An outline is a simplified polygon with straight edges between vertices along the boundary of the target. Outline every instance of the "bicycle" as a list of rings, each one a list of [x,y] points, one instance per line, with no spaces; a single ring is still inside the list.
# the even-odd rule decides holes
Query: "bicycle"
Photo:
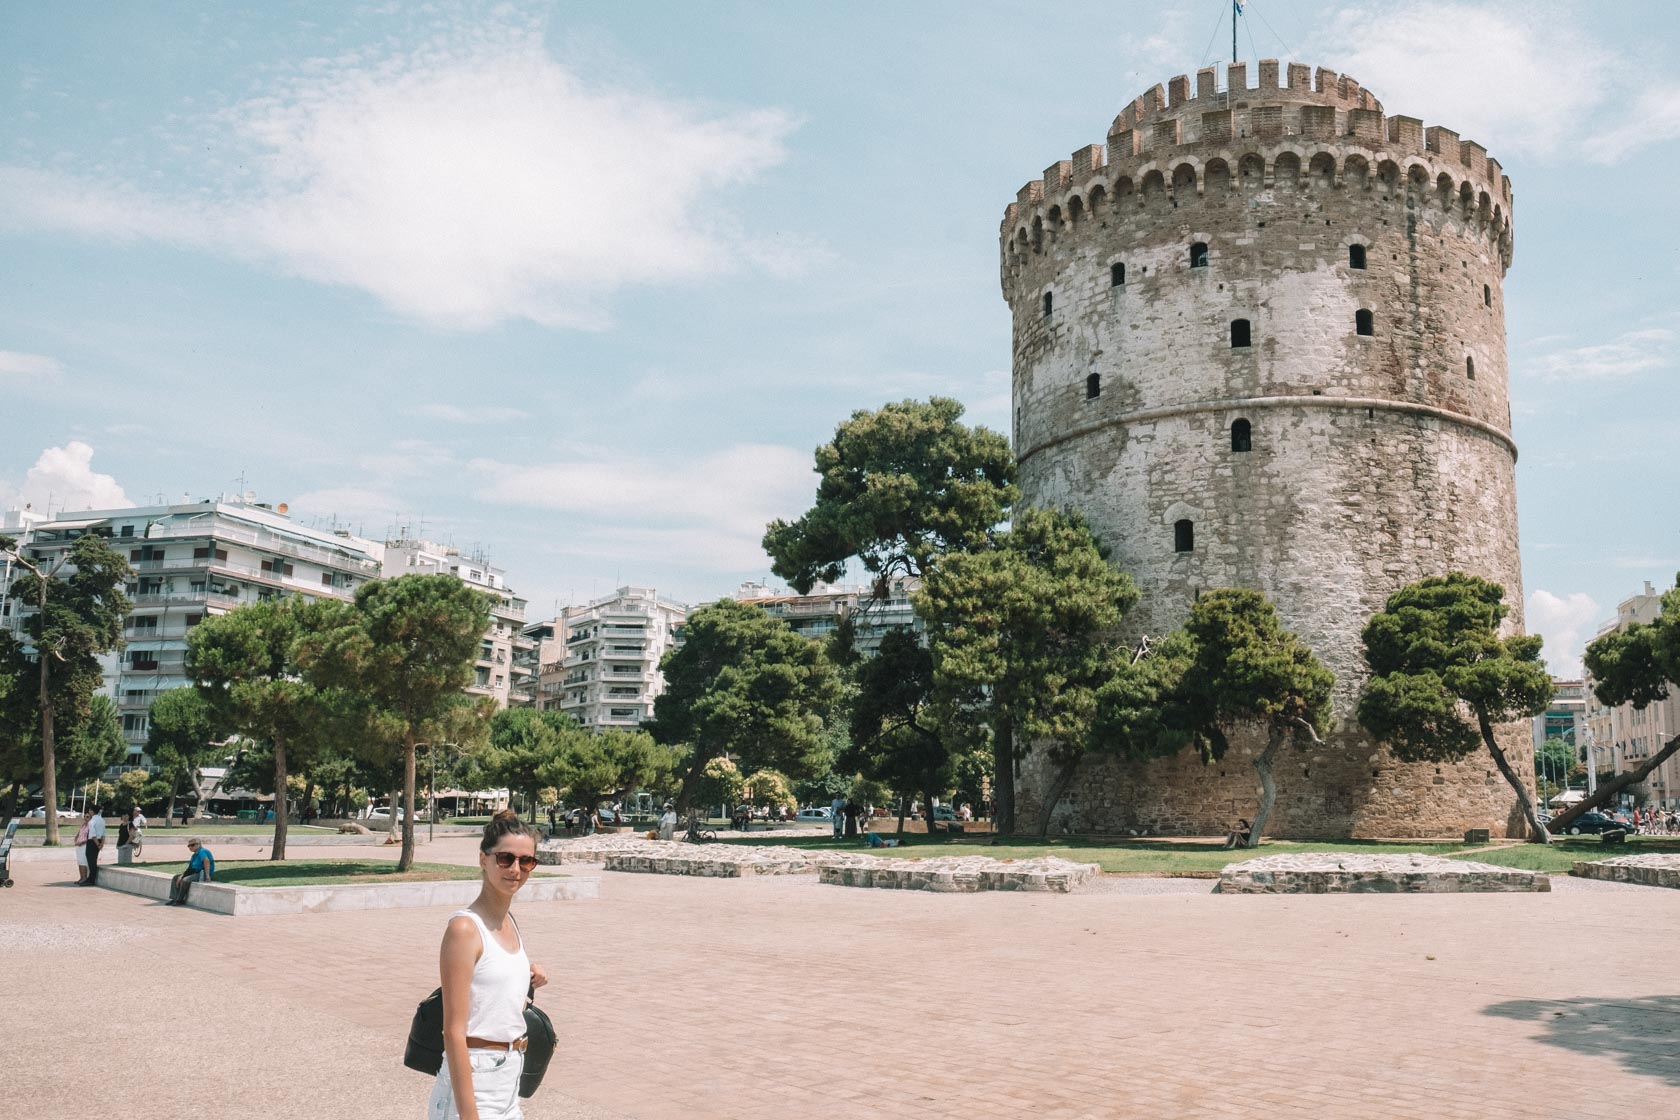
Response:
[[[683,837],[685,842],[698,844],[714,842],[718,839],[716,830],[702,824],[698,817],[691,817],[687,831]]]

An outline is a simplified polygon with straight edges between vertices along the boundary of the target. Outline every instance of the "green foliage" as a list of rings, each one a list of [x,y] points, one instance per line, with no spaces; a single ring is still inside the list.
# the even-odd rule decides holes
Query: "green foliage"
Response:
[[[1642,708],[1667,697],[1671,686],[1680,681],[1680,579],[1676,587],[1663,594],[1659,618],[1651,623],[1630,623],[1625,628],[1603,635],[1588,644],[1584,661],[1593,681],[1595,694],[1601,703],[1612,707],[1627,704]]]
[[[490,745],[478,761],[491,784],[505,786],[511,791],[525,796],[534,814],[539,790],[554,783],[550,777],[571,735],[583,733],[571,719],[556,711],[538,711],[533,708],[512,708],[496,712],[490,721]]]
[[[796,807],[796,801],[791,784],[786,776],[775,770],[764,769],[750,775],[743,781],[743,796],[749,803],[769,807],[779,806]]]
[[[1559,786],[1567,785],[1567,780],[1580,766],[1579,751],[1575,745],[1561,738],[1549,737],[1535,752],[1535,773]]]
[[[1267,733],[1293,734],[1303,723],[1321,735],[1328,730],[1334,676],[1296,635],[1285,629],[1272,603],[1260,592],[1230,588],[1206,592],[1194,602],[1184,628],[1189,658],[1170,697],[1173,723],[1187,730],[1206,758],[1220,759],[1228,748],[1228,732],[1242,724],[1259,725]]]
[[[1498,628],[1508,612],[1500,585],[1457,572],[1416,582],[1391,594],[1383,611],[1372,617],[1362,635],[1373,676],[1357,708],[1360,722],[1407,761],[1447,761],[1461,759],[1483,745],[1492,725],[1530,717],[1544,710],[1553,695],[1551,679],[1540,659],[1541,637],[1518,635],[1501,639]]]
[[[1387,742],[1399,757],[1409,761],[1446,761],[1464,758],[1479,746],[1485,747],[1521,803],[1534,840],[1547,843],[1550,836],[1538,818],[1528,786],[1514,771],[1496,739],[1494,725],[1530,717],[1544,711],[1553,694],[1551,678],[1540,658],[1541,637],[1517,635],[1501,639],[1498,628],[1508,613],[1502,586],[1480,578],[1457,572],[1417,581],[1395,592],[1366,626],[1362,635],[1372,676],[1358,705],[1358,719],[1374,736]]]
[[[1090,743],[1093,751],[1134,760],[1174,754],[1196,740],[1187,711],[1173,703],[1194,657],[1194,643],[1182,629],[1154,643],[1134,657],[1117,657],[1110,677],[1099,687]]]
[[[735,763],[725,758],[712,758],[705,763],[697,779],[690,783],[685,795],[687,803],[696,807],[706,807],[717,805],[732,807],[740,802],[744,786],[744,779]]]
[[[859,411],[839,426],[833,439],[816,450],[816,470],[821,477],[814,506],[794,523],[778,520],[770,525],[763,542],[775,572],[803,593],[816,583],[841,579],[848,560],[856,556],[882,585],[892,573],[925,574],[933,558],[950,550],[983,548],[1016,499],[1014,459],[1004,435],[959,423],[964,408],[955,400],[935,398],[922,402],[905,400],[874,411]]]
[[[21,646],[7,630],[0,629],[0,787],[37,783],[41,772],[41,757],[38,738],[40,728],[35,681],[36,668],[23,654]]]
[[[93,780],[124,761],[128,753],[115,703],[105,694],[96,694],[90,699],[86,717],[78,728],[59,742],[58,759],[59,773],[65,785],[73,787]]]
[[[197,689],[186,687],[163,691],[156,696],[150,708],[150,727],[147,750],[161,780],[178,794],[193,789],[196,785],[198,770],[211,762],[219,751],[215,741],[219,737],[213,709]]]
[[[690,801],[705,762],[728,753],[748,771],[773,767],[797,778],[817,773],[826,767],[825,722],[841,693],[840,677],[819,643],[806,639],[760,609],[725,599],[689,614],[681,647],[667,654],[661,666],[667,682],[649,729],[657,741],[672,746],[683,745],[686,755],[683,801]]]
[[[838,768],[907,794],[930,798],[941,796],[954,784],[953,752],[936,707],[933,655],[909,629],[895,629],[883,635],[877,655],[856,666],[857,688],[850,715],[850,748],[836,760]]]
[[[566,749],[549,776],[554,784],[565,789],[567,801],[592,809],[603,800],[616,799],[640,789],[661,792],[673,790],[682,756],[677,749],[658,743],[647,731],[612,728],[593,734],[580,730],[569,738]]]

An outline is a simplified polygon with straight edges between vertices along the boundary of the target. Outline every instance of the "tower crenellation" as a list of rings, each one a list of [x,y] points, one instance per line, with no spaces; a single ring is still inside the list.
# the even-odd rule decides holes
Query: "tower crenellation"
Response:
[[[1336,729],[1282,784],[1277,827],[1281,835],[1444,835],[1469,827],[1517,828],[1508,786],[1479,762],[1429,767],[1399,763],[1350,719],[1365,674],[1358,631],[1392,591],[1411,580],[1459,568],[1503,583],[1520,626],[1521,600],[1502,284],[1513,254],[1511,181],[1482,145],[1413,117],[1392,114],[1354,77],[1262,59],[1251,87],[1247,65],[1178,76],[1124,106],[1105,139],[1057,160],[1019,190],[1000,227],[1001,283],[1013,317],[1014,440],[1025,502],[1079,508],[1144,595],[1127,628],[1156,636],[1178,626],[1200,590],[1231,585],[1261,589],[1338,676]],[[1067,828],[1220,832],[1252,805],[1254,779],[1239,747],[1217,768],[1184,758],[1151,764],[1146,773],[1113,762],[1089,766],[1066,800]],[[1030,757],[1021,783],[1023,810],[1031,812],[1038,779]]]

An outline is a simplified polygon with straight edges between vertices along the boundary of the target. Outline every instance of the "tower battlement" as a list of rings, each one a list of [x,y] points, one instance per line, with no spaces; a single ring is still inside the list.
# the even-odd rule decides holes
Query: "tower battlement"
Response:
[[[1332,187],[1385,188],[1391,194],[1433,195],[1439,212],[1475,224],[1490,236],[1509,267],[1514,196],[1511,180],[1484,146],[1442,126],[1427,126],[1417,117],[1386,115],[1381,102],[1352,77],[1292,62],[1282,71],[1276,59],[1258,63],[1258,85],[1248,86],[1247,64],[1226,66],[1226,88],[1218,89],[1216,67],[1180,75],[1132,100],[1115,118],[1104,144],[1088,144],[1046,168],[1042,177],[1025,183],[1005,211],[1001,232],[1007,260],[1014,240],[1030,248],[1041,238],[1033,223],[1052,224],[1127,194],[1159,189],[1177,205],[1185,188],[1203,195],[1210,176],[1258,188],[1274,186],[1278,173]]]

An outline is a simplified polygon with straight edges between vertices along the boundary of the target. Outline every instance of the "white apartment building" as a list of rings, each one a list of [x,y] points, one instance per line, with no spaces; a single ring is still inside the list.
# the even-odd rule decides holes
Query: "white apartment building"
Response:
[[[403,536],[385,543],[383,574],[388,579],[412,573],[453,575],[491,597],[491,624],[482,641],[474,669],[475,681],[467,690],[468,694],[492,697],[500,709],[521,702],[530,689],[529,640],[523,635],[526,603],[508,587],[504,570],[488,564],[482,555],[464,555],[455,547]]]
[[[662,657],[679,643],[678,633],[689,612],[685,605],[660,597],[654,588],[627,586],[582,606],[567,608],[562,614],[565,655],[557,672],[543,671],[542,681],[558,687],[558,703],[550,696],[542,696],[538,703],[559,709],[587,728],[636,727],[652,716],[657,696],[663,691],[664,680],[659,668]]]
[[[1584,721],[1589,747],[1595,752],[1600,770],[1610,761],[1618,771],[1641,765],[1680,731],[1680,692],[1671,689],[1669,696],[1640,710],[1627,703],[1613,708],[1601,704],[1591,692],[1593,681],[1587,676]],[[1618,604],[1616,618],[1600,627],[1599,636],[1623,629],[1633,622],[1651,623],[1661,614],[1661,594],[1647,580],[1642,592]],[[1680,755],[1675,755],[1651,773],[1646,781],[1633,788],[1664,808],[1680,808]]]
[[[528,623],[522,631],[528,647],[521,652],[520,659],[526,673],[524,694],[515,702],[530,704],[540,710],[559,709],[564,686],[567,628],[564,616]]]
[[[862,656],[873,656],[878,650],[882,638],[889,630],[906,628],[919,632],[925,627],[915,613],[910,597],[920,584],[914,578],[900,577],[890,581],[885,599],[874,599],[872,587],[817,584],[809,594],[801,595],[784,590],[777,591],[762,583],[744,583],[733,597],[736,601],[758,607],[786,622],[796,632],[811,639],[823,639],[836,631],[842,619],[850,618],[854,628],[853,645]]]
[[[190,684],[184,669],[187,633],[205,617],[224,613],[242,604],[285,595],[350,599],[358,587],[381,574],[380,545],[342,533],[310,529],[290,521],[284,504],[274,507],[249,501],[220,499],[193,503],[79,512],[49,519],[24,511],[7,512],[0,530],[21,540],[31,557],[50,563],[85,533],[103,536],[127,558],[135,573],[126,590],[134,605],[124,627],[125,649],[112,662],[106,684],[119,708],[129,751],[128,765],[143,765],[151,703],[160,692]],[[0,625],[18,628],[28,605],[4,597],[12,572],[0,584]]]

